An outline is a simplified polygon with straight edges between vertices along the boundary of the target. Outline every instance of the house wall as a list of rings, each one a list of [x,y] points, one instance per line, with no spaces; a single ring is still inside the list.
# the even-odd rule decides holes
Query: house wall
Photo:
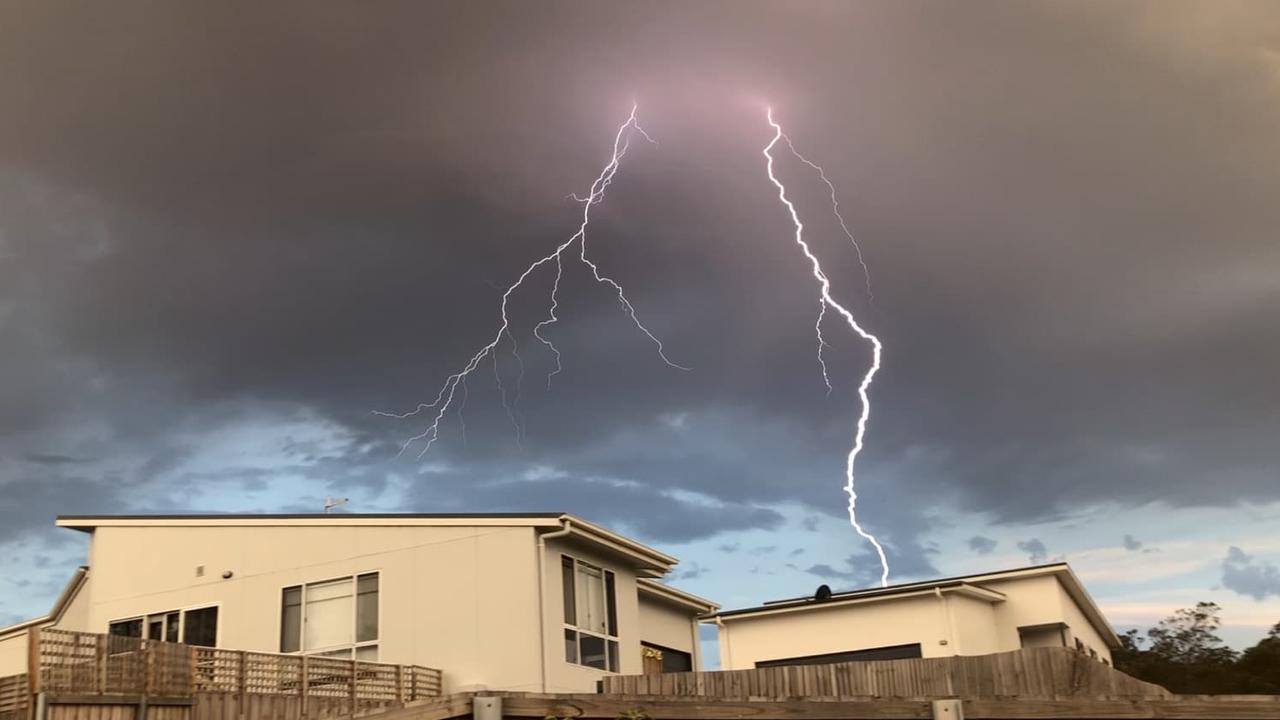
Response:
[[[618,629],[620,674],[637,674],[642,673],[640,613],[635,571],[616,557],[601,553],[596,547],[570,537],[547,540],[545,544],[544,605],[546,648],[547,692],[594,692],[598,681],[609,673],[605,671],[570,663],[565,659],[564,642],[564,605],[562,579],[561,556],[567,555],[614,572]]]
[[[945,608],[933,594],[884,601],[807,609],[799,611],[724,619],[719,641],[721,668],[730,670],[754,668],[755,662],[915,643],[920,643],[923,657],[934,657],[954,654]],[[945,638],[947,645],[939,644]]]
[[[1019,627],[1066,621],[1061,600],[1060,585],[1056,578],[1050,575],[1034,577],[1016,578],[999,581],[981,582],[982,587],[1005,594],[1008,599],[995,607],[996,629],[999,646],[1003,649],[1013,650],[1022,647],[1018,631]]]
[[[720,635],[721,666],[728,670],[752,668],[757,661],[814,655],[920,642],[923,656],[978,655],[1020,649],[1019,627],[1062,622],[1068,625],[1067,642],[1072,648],[1077,637],[1101,659],[1112,660],[1105,641],[1054,575],[981,582],[980,586],[1004,594],[1007,599],[994,603],[956,593],[944,593],[942,602],[935,596],[901,596],[885,600],[830,607],[815,606],[799,611],[725,619]]]
[[[1055,575],[981,583],[984,587],[1004,593],[1009,597],[1009,601],[998,605],[997,610],[999,631],[1002,637],[1008,636],[1012,638],[1013,648],[1019,647],[1017,627],[1064,621],[1068,625],[1067,636],[1067,647],[1074,647],[1074,639],[1078,637],[1087,647],[1096,651],[1100,659],[1111,661],[1110,649],[1101,635],[1088,620],[1079,606],[1070,596]]]
[[[87,613],[87,629],[104,633],[110,621],[142,614],[217,604],[219,608],[218,646],[276,653],[279,649],[282,588],[377,570],[380,583],[379,661],[416,664],[442,669],[447,692],[485,687],[533,691],[540,687],[535,540],[531,527],[334,526],[312,527],[98,527],[90,550],[94,581]],[[204,565],[204,576],[196,577],[196,566]]]
[[[27,669],[27,636],[25,630],[0,637],[0,677],[25,673]]]
[[[642,591],[639,597],[639,617],[641,641],[688,653],[697,658],[694,620],[696,613]]]
[[[952,593],[945,593],[943,599],[947,606],[951,630],[950,654],[963,655],[980,655],[1014,649],[1000,644],[1001,635],[997,631],[995,608],[997,603]]]
[[[1099,659],[1105,659],[1108,663],[1112,662],[1111,651],[1101,635],[1087,619],[1078,605],[1060,584],[1059,591],[1064,609],[1065,621],[1069,626],[1067,642],[1069,647],[1075,647],[1074,639],[1079,638],[1084,644],[1087,650],[1091,649],[1096,652]]]

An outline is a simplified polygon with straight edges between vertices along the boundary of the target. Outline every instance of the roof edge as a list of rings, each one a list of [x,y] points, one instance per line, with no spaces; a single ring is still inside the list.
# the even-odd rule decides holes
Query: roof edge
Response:
[[[50,611],[45,615],[23,621],[4,627],[0,627],[0,637],[46,623],[56,623],[62,618],[67,608],[78,594],[87,580],[89,568],[88,566],[79,566],[54,603]]]
[[[719,609],[719,604],[705,598],[658,581],[653,579],[645,578],[637,578],[637,587],[641,591],[698,611],[702,614],[713,612]]]

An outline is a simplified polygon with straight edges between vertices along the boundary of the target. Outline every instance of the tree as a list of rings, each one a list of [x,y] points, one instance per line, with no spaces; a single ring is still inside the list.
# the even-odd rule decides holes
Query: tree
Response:
[[[1271,628],[1267,635],[1254,646],[1245,650],[1237,663],[1238,668],[1252,679],[1251,685],[1256,688],[1251,692],[1280,693],[1280,621]]]
[[[1215,602],[1200,602],[1193,608],[1179,610],[1146,632],[1151,644],[1149,651],[1170,662],[1182,664],[1230,664],[1236,660],[1236,652],[1225,646],[1216,633],[1221,624],[1219,616],[1221,609]]]
[[[1122,647],[1112,655],[1117,668],[1138,678],[1161,685],[1175,693],[1208,694],[1259,692],[1253,678],[1237,669],[1237,653],[1224,645],[1217,633],[1220,623],[1220,608],[1214,603],[1200,602],[1193,608],[1179,610],[1146,632],[1147,649],[1143,649],[1144,640],[1135,629],[1121,635]]]

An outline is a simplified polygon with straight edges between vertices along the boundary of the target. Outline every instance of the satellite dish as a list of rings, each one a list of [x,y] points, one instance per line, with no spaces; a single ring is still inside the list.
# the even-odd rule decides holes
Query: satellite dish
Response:
[[[829,586],[825,584],[821,584],[817,589],[814,595],[814,600],[819,602],[823,601],[830,600],[832,596],[832,592]]]

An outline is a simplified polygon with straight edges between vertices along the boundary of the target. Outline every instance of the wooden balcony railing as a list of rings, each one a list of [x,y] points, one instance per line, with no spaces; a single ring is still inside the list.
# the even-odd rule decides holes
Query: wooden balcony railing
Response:
[[[351,708],[360,709],[437,697],[442,693],[441,671],[433,668],[321,657],[264,653],[201,647],[135,638],[51,629],[33,630],[29,638],[29,671],[25,679],[27,695],[42,691],[65,694],[89,695],[100,694],[186,697],[201,693],[278,695],[349,700]],[[9,691],[5,690],[9,685],[0,684],[0,699]]]

